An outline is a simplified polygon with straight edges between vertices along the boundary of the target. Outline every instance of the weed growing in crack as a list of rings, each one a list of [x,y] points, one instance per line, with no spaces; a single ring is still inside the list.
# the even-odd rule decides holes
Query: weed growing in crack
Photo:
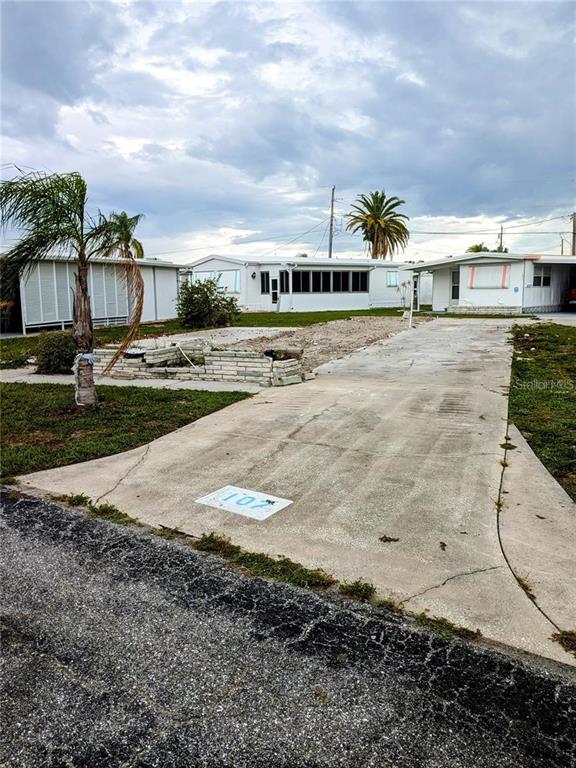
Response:
[[[241,566],[249,575],[268,578],[293,584],[300,587],[317,588],[328,588],[337,582],[334,578],[320,569],[310,569],[285,557],[274,558],[262,553],[243,552],[240,547],[231,543],[229,539],[213,532],[208,534],[204,534],[192,545],[195,549],[219,555],[231,563]]]
[[[89,516],[105,520],[109,522],[121,525],[132,525],[140,527],[141,525],[136,519],[119,510],[116,506],[108,503],[97,505],[90,502],[87,506],[89,510]]]
[[[536,597],[533,591],[533,586],[530,582],[527,577],[516,576],[517,582],[522,589],[530,600],[534,602],[536,601]]]
[[[19,480],[17,477],[11,476],[5,476],[0,478],[0,484],[11,485],[15,485],[19,484]]]
[[[372,584],[359,579],[352,582],[342,582],[339,586],[339,591],[342,595],[356,599],[365,602],[370,602],[376,593],[376,587]]]
[[[392,598],[381,598],[374,602],[375,607],[384,608],[395,613],[403,613],[404,609],[402,603],[397,601]]]
[[[77,494],[51,495],[52,500],[65,503],[73,506],[88,507],[91,503],[90,497],[82,493]]]
[[[559,632],[552,634],[551,639],[560,644],[565,651],[572,654],[576,657],[576,630],[560,630]]]
[[[447,639],[457,637],[467,640],[475,640],[482,636],[479,629],[473,630],[453,623],[447,619],[440,617],[430,617],[424,612],[415,616],[416,623],[421,626],[436,632]]]

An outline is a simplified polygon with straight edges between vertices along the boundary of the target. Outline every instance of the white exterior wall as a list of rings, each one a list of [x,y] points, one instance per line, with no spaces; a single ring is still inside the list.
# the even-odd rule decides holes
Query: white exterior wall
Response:
[[[176,306],[178,287],[178,270],[174,269],[155,267],[156,285],[156,297],[157,319],[161,320],[176,318]]]
[[[570,265],[566,264],[560,265],[551,265],[551,282],[550,286],[533,286],[534,264],[539,262],[525,261],[525,281],[523,307],[526,310],[545,311],[553,311],[561,308],[561,303],[570,284]]]
[[[520,309],[522,305],[524,273],[524,262],[502,263],[493,264],[460,265],[460,299],[457,306],[464,307],[510,307]],[[477,287],[480,281],[479,275],[481,269],[492,269],[501,274],[504,267],[508,267],[507,280],[508,288],[496,287],[485,288]],[[476,267],[472,288],[471,285],[473,267]]]
[[[73,293],[77,268],[74,262],[43,260],[34,265],[21,279],[20,288],[23,322],[24,327],[48,325],[70,325],[73,318]],[[127,290],[121,266],[106,262],[94,262],[89,264],[88,285],[93,319],[97,324],[109,321],[123,322],[128,320],[129,311]],[[178,268],[161,268],[142,265],[141,270],[145,286],[143,320],[168,319],[176,316],[176,306]],[[154,273],[156,273],[156,295]]]
[[[451,291],[451,279],[450,277],[451,269],[435,270],[432,274],[433,281],[432,290],[432,307],[433,311],[438,312],[444,311],[449,307]]]
[[[341,264],[335,259],[333,265],[307,265],[304,260],[297,266],[281,263],[244,264],[215,257],[204,261],[191,271],[191,280],[219,279],[219,284],[238,299],[240,307],[247,312],[270,311],[313,311],[357,309],[368,309],[372,307],[400,307],[403,302],[409,307],[411,272],[401,270],[393,263],[378,266]],[[279,293],[278,304],[272,304],[271,289],[269,294],[261,294],[261,272],[269,272],[270,289],[274,278],[280,280],[280,272],[310,271],[314,272],[335,271],[367,271],[369,275],[369,292],[323,293]],[[420,276],[420,303],[430,303],[432,295],[432,276],[428,273]],[[234,272],[239,273],[240,290],[236,294],[229,289]],[[388,286],[387,272],[398,274],[398,286]]]

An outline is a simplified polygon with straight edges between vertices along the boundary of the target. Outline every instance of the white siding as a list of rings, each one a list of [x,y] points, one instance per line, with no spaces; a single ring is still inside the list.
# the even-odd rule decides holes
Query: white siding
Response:
[[[176,317],[176,305],[178,282],[178,275],[176,270],[161,268],[155,268],[155,277],[157,304],[157,319],[162,320]]]
[[[90,273],[91,281],[89,281],[89,289],[91,293],[91,303],[92,315],[94,319],[101,319],[106,317],[106,308],[104,282],[104,265],[100,264],[92,264],[90,267]]]
[[[449,305],[450,301],[450,288],[451,290],[450,278],[451,268],[433,271],[432,307],[434,311],[445,311]]]
[[[142,276],[144,281],[144,303],[142,317],[142,321],[152,321],[156,320],[155,294],[154,285],[154,275],[153,268],[148,266],[143,266],[141,269]]]
[[[22,288],[21,293],[24,299],[25,313],[25,322],[28,324],[40,323],[43,319],[42,314],[42,304],[39,278],[38,265],[36,265],[28,271],[27,271],[22,281]]]
[[[56,293],[58,309],[58,320],[68,322],[72,320],[72,293],[71,286],[73,286],[73,274],[68,272],[68,264],[55,262],[54,264],[56,283]]]
[[[552,311],[560,308],[566,292],[570,284],[570,265],[551,265],[550,286],[533,286],[534,264],[527,260],[525,271],[525,281],[523,307],[527,310],[542,311]]]
[[[461,265],[460,270],[460,299],[457,306],[466,307],[505,307],[520,308],[522,304],[522,298],[524,262],[502,263],[487,265]]]

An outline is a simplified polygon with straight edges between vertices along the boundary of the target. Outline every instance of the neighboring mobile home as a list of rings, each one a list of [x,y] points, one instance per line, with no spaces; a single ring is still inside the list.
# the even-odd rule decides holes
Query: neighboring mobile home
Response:
[[[411,272],[400,271],[401,266],[409,269],[409,263],[379,260],[293,257],[289,258],[221,256],[214,255],[200,259],[182,269],[181,276],[184,281],[217,280],[218,284],[237,299],[241,308],[246,311],[312,311],[410,306]],[[420,304],[431,302],[431,278],[426,276],[420,290]]]
[[[38,261],[21,277],[11,299],[3,301],[3,305],[10,304],[3,311],[2,331],[23,332],[42,329],[64,328],[72,325],[74,280],[74,275],[77,268],[75,261],[61,257],[52,257]],[[116,258],[92,258],[89,263],[89,289],[94,325],[127,324],[132,311],[121,265]],[[142,322],[169,319],[176,316],[176,301],[179,282],[178,277],[180,265],[153,259],[138,260],[145,287]]]
[[[564,306],[571,289],[576,288],[576,257],[532,254],[522,255],[488,252],[484,253],[470,253],[428,262],[421,262],[409,268],[415,274],[431,273],[433,281],[432,290],[432,311],[455,311],[467,313],[527,313],[560,311]]]

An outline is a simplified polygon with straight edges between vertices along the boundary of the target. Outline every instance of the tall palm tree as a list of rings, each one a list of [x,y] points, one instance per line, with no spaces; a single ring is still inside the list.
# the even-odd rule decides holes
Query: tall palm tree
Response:
[[[75,363],[76,403],[81,406],[95,405],[96,399],[93,372],[93,329],[90,298],[88,288],[88,272],[90,259],[110,254],[115,242],[114,230],[110,223],[101,213],[92,217],[87,211],[87,185],[79,173],[49,174],[34,171],[20,173],[14,179],[0,181],[0,226],[5,230],[9,228],[20,236],[16,243],[3,255],[3,265],[8,277],[21,275],[32,268],[37,261],[55,255],[62,255],[76,263],[73,311],[73,326],[77,352]]]
[[[406,202],[396,197],[387,197],[384,191],[375,191],[365,195],[359,195],[348,216],[349,221],[346,228],[354,233],[361,231],[364,240],[370,243],[371,259],[386,258],[389,254],[392,259],[395,252],[406,247],[409,237],[409,233],[405,222],[410,219],[407,215],[397,212],[397,208]]]

